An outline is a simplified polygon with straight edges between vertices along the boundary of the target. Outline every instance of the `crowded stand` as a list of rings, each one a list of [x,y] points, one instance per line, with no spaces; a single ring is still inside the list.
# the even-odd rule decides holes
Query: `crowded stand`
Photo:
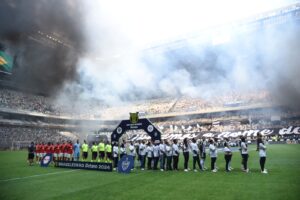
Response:
[[[226,132],[242,132],[252,130],[277,129],[300,126],[299,120],[300,112],[289,109],[279,113],[269,110],[263,110],[258,111],[229,113],[224,112],[219,116],[202,116],[190,118],[188,117],[180,119],[172,118],[165,120],[155,119],[154,124],[162,133],[162,138],[171,138],[182,139],[186,134],[190,137],[200,137],[205,134],[209,133],[218,134]],[[114,125],[110,124],[95,125],[96,121],[90,124],[86,122],[79,122],[73,123],[65,121],[51,123],[46,121],[33,121],[22,119],[1,119],[1,148],[15,148],[17,141],[21,147],[23,144],[19,142],[24,140],[24,145],[30,141],[49,140],[54,142],[73,138],[73,140],[80,137],[67,135],[62,134],[64,129],[69,128],[80,130],[83,126],[91,126],[91,129],[86,134],[97,132],[101,134],[105,131],[106,138],[110,138],[110,134],[113,129]],[[29,111],[60,115],[61,111],[72,110],[72,106],[65,106],[57,104],[51,107],[52,103],[47,97],[29,94],[6,89],[1,89],[0,98],[1,104],[0,108],[5,109]],[[177,109],[182,108],[181,111],[187,111],[185,108],[191,108],[188,103],[181,107],[183,98],[188,102],[187,97],[183,97],[178,99],[172,99],[168,98],[155,100],[149,100],[145,103],[137,103],[129,106],[106,108],[107,113],[103,111],[93,108],[92,104],[89,105],[89,112],[99,113],[100,117],[104,119],[106,114],[112,116],[119,114],[123,114],[124,118],[128,118],[128,113],[133,111],[146,111],[141,113],[146,115],[150,113],[179,112]],[[129,131],[127,134],[127,140],[147,139],[149,136],[142,131]],[[232,95],[231,97],[219,97],[228,101],[242,101],[244,97]],[[201,104],[196,104],[201,100],[192,99],[190,102],[194,103],[195,109],[190,109],[190,111],[205,109]],[[256,95],[262,100],[267,98],[267,92]],[[98,101],[90,101],[95,105],[104,108]],[[260,102],[253,97],[249,102]],[[81,115],[86,120],[91,118],[87,115]],[[271,120],[272,116],[275,116],[275,120]],[[247,97],[251,98],[251,93]],[[75,114],[77,109],[73,109]],[[281,117],[276,118],[277,114]],[[60,109],[51,109],[60,107]]]
[[[10,117],[0,119],[1,129],[0,128],[1,138],[0,146],[2,149],[9,148],[20,148],[32,141],[58,142],[64,140],[74,140],[80,137],[74,133],[64,134],[64,130],[68,128],[75,130],[80,130],[83,126],[92,127],[84,134],[89,134],[97,132],[109,138],[115,124],[104,124],[108,116],[117,120],[123,118],[127,118],[129,112],[139,112],[141,117],[158,114],[171,113],[183,113],[187,112],[203,111],[207,112],[214,111],[218,108],[233,107],[263,103],[267,103],[272,101],[270,96],[267,91],[262,91],[255,93],[250,92],[246,94],[233,92],[213,98],[209,101],[200,98],[193,98],[189,97],[152,99],[141,102],[137,102],[110,107],[95,99],[87,101],[84,105],[77,105],[77,102],[67,104],[60,101],[56,101],[48,97],[14,90],[1,88],[0,91],[0,109],[6,109],[16,112],[42,113],[50,116],[67,116],[75,118],[79,120],[75,122],[67,121],[57,121],[41,120],[32,121],[28,118],[14,119]],[[278,129],[300,126],[299,120],[300,112],[288,109],[280,113],[279,119],[276,118],[278,113],[271,111],[266,110],[229,113],[221,112],[220,116],[200,116],[191,118],[187,117],[179,119],[173,118],[160,120],[160,116],[154,118],[154,124],[162,133],[162,138],[170,138],[183,139],[184,136],[199,138],[206,134],[211,133],[216,135],[227,132],[243,132],[251,130]],[[142,131],[128,131],[126,140],[132,140],[149,139],[149,136]],[[96,121],[88,121],[96,118],[104,120],[101,125]],[[276,120],[271,120],[272,116],[275,116]],[[84,123],[81,119],[87,120]]]
[[[161,122],[155,123],[157,127],[167,133],[174,133],[197,132],[218,131],[218,132],[243,130],[257,129],[276,128],[280,128],[292,126],[300,126],[300,120],[285,120],[278,122],[274,122],[266,120],[259,120],[258,122],[254,123],[243,123],[243,124],[239,121],[224,121],[226,122],[219,121],[215,121],[211,123],[202,124],[203,120],[204,119],[196,119],[192,120],[181,120],[175,121]]]
[[[51,128],[36,128],[32,127],[2,126],[0,128],[0,148],[3,149],[10,149],[8,148],[18,149],[26,147],[33,141],[38,142],[53,142],[53,143],[62,141],[63,140],[67,141],[68,140],[73,140],[78,139],[78,135],[73,133]]]
[[[210,111],[219,108],[229,107],[233,107],[249,105],[253,105],[261,103],[271,103],[272,99],[270,95],[267,91],[259,91],[243,93],[239,93],[233,91],[229,93],[226,93],[226,95],[222,95],[209,98],[209,100],[205,100],[204,98],[193,98],[186,96],[184,96],[178,99],[176,103],[173,107],[171,111],[172,112],[179,112],[202,111]]]
[[[265,91],[254,93],[241,94],[232,92],[233,93],[217,97],[212,97],[208,100],[201,98],[193,98],[185,96],[178,98],[164,98],[149,100],[141,102],[123,103],[123,105],[117,106],[109,106],[102,102],[94,99],[85,101],[84,105],[80,102],[73,101],[71,102],[59,101],[40,95],[26,93],[9,89],[0,88],[0,109],[10,109],[14,111],[21,111],[39,113],[50,115],[71,117],[81,119],[93,119],[100,118],[104,119],[117,118],[122,118],[128,115],[129,112],[139,112],[145,115],[153,115],[169,113],[194,112],[207,112],[230,107],[235,107],[249,105],[253,105],[272,102],[269,94]]]
[[[1,88],[0,91],[0,108],[9,108],[7,109],[35,112],[47,114],[54,114],[59,115],[59,112],[55,110],[52,108],[50,103],[47,98],[43,96],[26,93],[21,92],[13,90]]]

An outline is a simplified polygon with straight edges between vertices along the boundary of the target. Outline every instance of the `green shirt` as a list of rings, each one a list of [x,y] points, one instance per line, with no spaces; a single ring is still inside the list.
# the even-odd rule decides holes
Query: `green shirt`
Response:
[[[91,149],[93,153],[94,152],[97,152],[98,150],[98,146],[97,145],[93,145]]]
[[[88,144],[84,144],[86,143],[82,144],[82,151],[84,152],[88,152]]]
[[[99,143],[98,148],[99,146],[99,151],[103,151],[101,152],[105,151],[105,144],[103,143]]]
[[[106,147],[106,152],[111,153],[112,152],[112,148],[111,144],[107,144]]]

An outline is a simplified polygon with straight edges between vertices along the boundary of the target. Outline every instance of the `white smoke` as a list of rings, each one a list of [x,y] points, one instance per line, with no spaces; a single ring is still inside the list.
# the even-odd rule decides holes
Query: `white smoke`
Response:
[[[296,2],[289,0],[285,1],[281,0],[262,0],[196,1],[172,1],[168,0],[162,1],[155,0],[149,1],[134,0],[124,1],[104,1],[88,0],[83,2],[82,8],[86,14],[84,18],[85,24],[82,28],[85,34],[88,50],[78,63],[79,80],[66,87],[79,89],[82,99],[95,98],[101,100],[110,105],[118,105],[124,102],[140,99],[145,99],[153,97],[176,96],[184,95],[209,97],[223,92],[234,89],[241,91],[246,90],[255,90],[267,88],[278,93],[278,78],[281,88],[294,88],[295,98],[299,97],[299,69],[299,41],[293,24],[288,31],[272,30],[248,37],[241,37],[230,29],[222,33],[216,32],[213,41],[207,41],[193,44],[193,40],[189,40],[188,35],[201,35],[201,31],[214,27],[219,27],[224,24],[249,17],[266,11],[275,9]],[[176,38],[187,36],[187,46],[180,47],[175,51],[168,52],[169,47],[161,48],[159,52],[154,49],[145,51],[147,47],[160,43],[166,43]],[[223,49],[211,50],[211,44],[225,43],[232,42]],[[260,41],[263,34],[265,39],[274,35],[268,40]],[[293,77],[293,81],[289,82],[290,77]]]

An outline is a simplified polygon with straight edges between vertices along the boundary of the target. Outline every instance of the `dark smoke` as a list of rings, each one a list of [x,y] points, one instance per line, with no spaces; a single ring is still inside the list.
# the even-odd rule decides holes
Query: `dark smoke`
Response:
[[[9,52],[15,56],[15,64],[12,78],[15,83],[20,87],[47,94],[56,93],[66,80],[72,80],[76,79],[76,64],[83,50],[82,17],[79,1],[55,0],[2,0],[0,6],[0,41],[6,48]],[[48,38],[47,35],[60,41],[54,41]]]

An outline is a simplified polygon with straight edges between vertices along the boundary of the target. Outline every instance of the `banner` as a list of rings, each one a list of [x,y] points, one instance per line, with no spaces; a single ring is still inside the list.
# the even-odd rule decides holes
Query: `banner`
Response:
[[[43,167],[48,167],[49,163],[50,164],[52,160],[52,154],[46,154],[42,159],[40,163],[40,166]]]
[[[112,172],[112,163],[88,162],[70,161],[58,161],[56,162],[55,163],[55,167],[66,168],[77,169],[94,170],[101,171]]]
[[[203,137],[212,137],[225,138],[230,137],[235,138],[241,136],[252,137],[256,137],[258,133],[259,133],[264,136],[269,136],[282,135],[280,136],[289,135],[295,135],[300,134],[300,127],[291,126],[287,128],[277,128],[261,129],[257,129],[241,131],[229,131],[221,132],[209,133],[205,133],[204,132]]]
[[[124,155],[120,161],[118,163],[118,172],[121,173],[130,173],[132,168],[133,168],[134,163],[133,156],[128,155]]]
[[[288,126],[290,127],[282,128],[277,128],[255,129],[246,130],[226,131],[222,132],[212,131],[195,132],[189,133],[181,133],[175,134],[171,133],[162,135],[162,139],[165,140],[165,139],[170,140],[177,139],[182,140],[185,138],[198,138],[202,137],[207,138],[215,137],[220,138],[237,138],[241,136],[252,137],[256,137],[258,133],[262,134],[264,136],[283,136],[300,135],[300,127],[298,126]],[[147,134],[138,134],[134,135],[133,136],[130,140],[134,141],[146,139],[144,138],[147,137]]]
[[[131,121],[129,120],[125,120],[121,121],[121,122],[113,132],[111,135],[111,143],[114,145],[118,145],[119,141],[119,140],[124,133],[129,130],[144,130],[155,143],[156,143],[160,142],[161,138],[161,133],[151,122],[151,121],[145,118],[141,119],[138,119],[137,114],[131,116]],[[134,122],[136,123],[132,123],[132,121]]]

